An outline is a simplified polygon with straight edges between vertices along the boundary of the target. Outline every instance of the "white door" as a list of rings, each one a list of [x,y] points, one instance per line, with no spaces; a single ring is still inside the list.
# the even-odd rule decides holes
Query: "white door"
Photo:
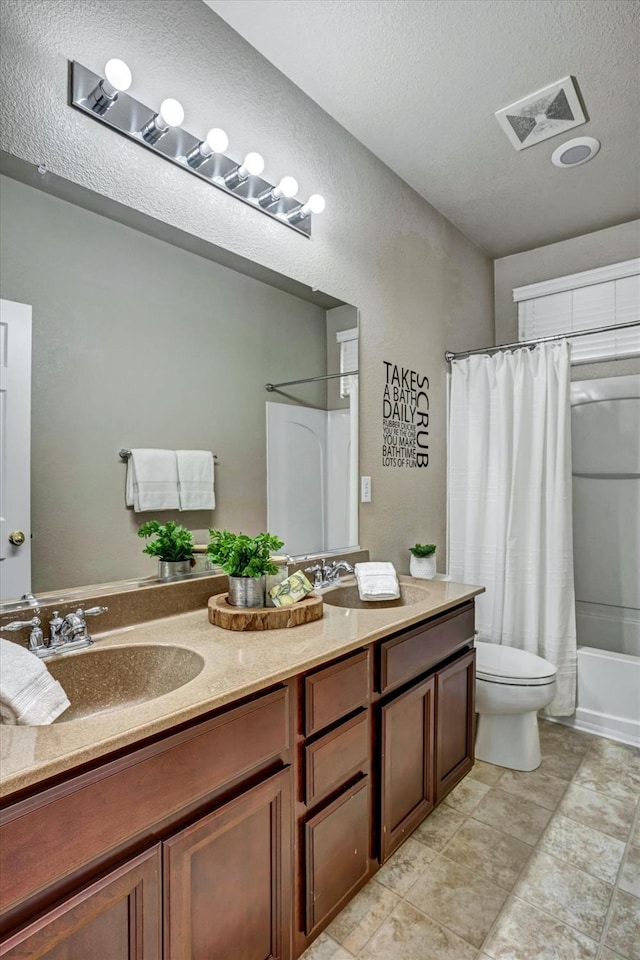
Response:
[[[267,402],[267,478],[268,530],[284,541],[284,551],[293,556],[318,552],[325,550],[326,412],[296,405]]]
[[[31,591],[30,465],[31,385],[31,306],[0,299],[0,600],[18,598]]]

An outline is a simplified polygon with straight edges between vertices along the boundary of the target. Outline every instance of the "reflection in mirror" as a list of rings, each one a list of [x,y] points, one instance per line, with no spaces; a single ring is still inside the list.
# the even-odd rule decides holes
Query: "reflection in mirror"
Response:
[[[126,463],[118,456],[121,448],[206,449],[215,453],[215,511],[163,511],[157,518],[178,521],[193,531],[196,543],[208,541],[208,527],[225,527],[252,535],[266,528],[283,537],[289,554],[309,553],[357,545],[357,378],[340,377],[266,391],[265,384],[316,377],[340,371],[341,331],[357,328],[357,309],[280,277],[276,286],[250,275],[244,260],[237,271],[210,259],[215,254],[199,246],[198,253],[150,234],[149,218],[144,218],[144,231],[102,215],[19,180],[3,176],[2,181],[2,299],[32,306],[31,581],[18,594],[48,592],[89,584],[156,576],[155,560],[144,555],[136,528],[155,513],[136,514],[125,506]],[[282,405],[324,422],[324,448],[315,447],[312,459],[287,430],[282,458],[270,449],[270,489],[288,504],[284,515],[275,513],[277,496],[267,497],[266,409]],[[304,528],[312,504],[317,510],[313,528]],[[306,464],[306,472],[291,474],[290,465]]]

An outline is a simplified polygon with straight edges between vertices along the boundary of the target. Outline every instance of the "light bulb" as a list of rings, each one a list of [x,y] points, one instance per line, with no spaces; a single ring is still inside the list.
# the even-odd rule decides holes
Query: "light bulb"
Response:
[[[276,187],[272,191],[274,199],[279,199],[283,197],[289,198],[293,198],[296,194],[298,190],[298,184],[294,177],[288,176],[284,176],[280,181]]]
[[[115,91],[124,92],[131,86],[132,80],[132,75],[130,70],[125,62],[117,58],[113,58],[108,61],[104,69],[106,81]]]
[[[184,111],[180,103],[176,99],[169,98],[164,100],[161,104],[159,112],[159,117],[165,127],[176,127],[181,125],[184,119]]]
[[[203,146],[206,144],[209,153],[224,153],[228,146],[229,141],[225,132],[219,128],[211,128],[207,134]]]
[[[263,172],[265,164],[263,157],[258,152],[251,152],[246,155],[242,164],[237,171],[238,176],[240,180],[246,179],[249,175],[258,176]]]
[[[308,213],[319,214],[324,211],[326,204],[325,199],[319,194],[313,194],[303,206],[301,212],[304,211],[306,216]]]

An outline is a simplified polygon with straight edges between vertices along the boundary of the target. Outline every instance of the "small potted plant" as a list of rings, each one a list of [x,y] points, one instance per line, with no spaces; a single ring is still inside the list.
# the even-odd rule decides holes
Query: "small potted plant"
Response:
[[[265,603],[265,575],[276,574],[279,569],[277,565],[271,558],[271,554],[281,548],[284,544],[278,537],[265,532],[253,538],[246,535],[211,529],[207,553],[209,559],[227,573],[229,580],[228,601],[231,605],[241,607],[263,607]]]
[[[418,543],[409,549],[411,554],[410,563],[410,573],[412,577],[423,579],[433,579],[436,574],[436,545],[432,544],[420,544]]]
[[[158,557],[158,577],[162,579],[190,575],[193,564],[193,540],[192,533],[183,526],[172,521],[167,521],[164,525],[156,520],[151,520],[142,524],[138,530],[138,536],[142,538],[156,537],[147,543],[143,551],[147,555]]]

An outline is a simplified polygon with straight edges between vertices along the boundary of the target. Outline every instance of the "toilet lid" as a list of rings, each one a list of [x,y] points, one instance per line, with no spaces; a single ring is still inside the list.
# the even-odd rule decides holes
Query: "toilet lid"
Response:
[[[556,667],[548,661],[529,652],[499,644],[480,642],[476,642],[476,676],[492,682],[516,685],[541,685],[552,682],[556,675]]]

